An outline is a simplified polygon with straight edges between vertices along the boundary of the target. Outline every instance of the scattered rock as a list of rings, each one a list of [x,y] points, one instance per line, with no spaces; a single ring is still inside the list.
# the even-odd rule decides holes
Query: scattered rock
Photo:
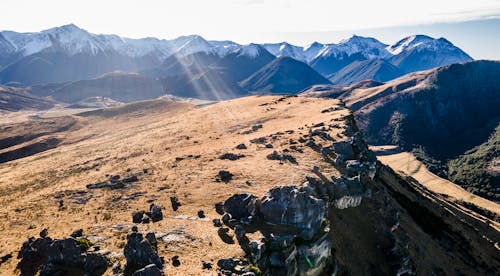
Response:
[[[239,260],[237,259],[231,258],[227,258],[229,259],[222,259],[218,260],[217,264],[221,269],[226,270],[232,270],[239,264]]]
[[[179,256],[175,255],[177,256],[173,256],[172,259],[172,265],[175,267],[177,267],[181,265],[180,261],[179,260]]]
[[[41,238],[46,238],[48,234],[48,232],[47,228],[44,228],[39,234]]]
[[[120,176],[118,175],[111,175],[109,178],[109,182],[114,183],[118,183],[120,180]]]
[[[5,256],[0,257],[0,265],[4,263],[13,257],[12,254],[8,253],[10,254],[3,255]]]
[[[222,224],[220,219],[213,219],[212,221],[214,226],[217,227],[221,227],[222,225]]]
[[[202,269],[205,270],[205,269],[207,270],[211,270],[213,266],[212,265],[212,264],[208,262],[202,261]]]
[[[269,143],[264,146],[267,148],[273,148],[273,145]]]
[[[144,215],[144,212],[142,211],[136,211],[132,213],[132,219],[133,223],[141,223]]]
[[[239,144],[236,146],[236,149],[243,150],[243,149],[247,149],[247,146],[243,143]]]
[[[225,227],[220,227],[218,230],[218,234],[222,241],[228,244],[234,244],[234,242],[233,237],[228,234],[229,230],[229,228]]]
[[[251,143],[258,144],[266,144],[267,142],[267,138],[265,137],[260,137],[258,138],[257,138],[250,140]]]
[[[161,207],[154,204],[151,204],[150,207],[150,216],[153,222],[157,222],[163,219],[162,209]]]
[[[201,218],[205,218],[205,215],[203,210],[199,210],[197,213],[198,217]]]
[[[226,183],[230,182],[232,179],[233,176],[235,176],[228,171],[222,170],[218,172],[218,179],[223,182]]]
[[[138,181],[138,177],[134,175],[134,176],[127,177],[122,180],[122,182],[127,183],[137,182]]]
[[[276,151],[272,151],[274,152],[270,154],[265,157],[269,160],[271,160],[288,161],[293,164],[298,164],[296,160],[292,155],[288,154],[280,154]]]
[[[173,196],[170,197],[171,204],[173,211],[177,211],[178,209],[181,205],[181,204],[178,199],[177,197]]]
[[[74,238],[82,237],[83,235],[83,229],[76,229],[78,230],[74,230],[70,236]]]
[[[234,161],[239,159],[245,157],[245,155],[239,155],[232,153],[225,153],[218,158],[221,160],[229,160]]]

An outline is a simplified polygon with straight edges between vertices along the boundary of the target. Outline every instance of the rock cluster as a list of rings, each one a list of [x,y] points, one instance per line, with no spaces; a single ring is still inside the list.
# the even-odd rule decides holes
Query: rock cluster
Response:
[[[149,223],[151,219],[152,222],[157,222],[163,219],[163,215],[161,206],[155,205],[154,203],[150,205],[150,210],[146,212],[144,211],[134,211],[132,214],[132,219],[133,223]]]
[[[108,180],[109,181],[92,184],[85,185],[87,189],[99,189],[103,188],[118,189],[124,188],[127,183],[137,182],[139,178],[135,175],[129,176],[122,179],[121,180],[119,175],[111,175]]]
[[[162,258],[160,258],[157,252],[157,241],[154,233],[151,232],[147,233],[145,237],[140,233],[136,231],[133,231],[127,235],[127,243],[124,248],[124,255],[127,262],[123,272],[126,275],[162,275],[161,271],[164,267]],[[114,274],[120,274],[119,272]],[[132,230],[137,230],[136,228]]]
[[[281,154],[276,151],[273,151],[273,152],[265,157],[269,160],[278,160],[282,163],[284,161],[288,161],[293,164],[298,164],[296,160],[292,155],[288,154]]]
[[[265,275],[325,275],[334,271],[335,263],[332,234],[330,228],[330,211],[359,206],[363,198],[370,196],[370,188],[366,185],[376,172],[376,159],[358,134],[353,135],[343,141],[335,141],[327,132],[325,124],[319,123],[312,127],[322,127],[310,132],[307,140],[302,138],[312,149],[320,153],[324,160],[332,164],[342,173],[341,177],[328,178],[321,173],[318,167],[314,167],[312,171],[317,177],[306,176],[306,180],[301,186],[281,186],[272,188],[261,199],[251,194],[236,194],[228,198],[217,212],[224,211],[221,220],[225,226],[219,227],[218,234],[225,242],[230,243],[235,239],[246,254],[248,266]],[[224,259],[217,262],[222,274],[232,273],[240,275],[247,272],[252,273],[249,269],[234,269],[242,263],[235,259]],[[258,231],[264,236],[261,240],[250,241],[246,235]],[[273,152],[267,159],[282,161],[285,157],[277,152]],[[316,143],[314,139],[315,135],[328,144],[328,145]],[[233,229],[234,235],[229,232]]]
[[[20,261],[17,266],[22,275],[35,275],[39,272],[39,275],[102,275],[107,269],[108,264],[104,256],[97,251],[92,250],[92,244],[88,239],[81,237],[76,238],[72,237],[61,239],[54,239],[49,237],[45,229],[40,234],[39,238],[32,237],[23,243],[22,247],[18,254]]]

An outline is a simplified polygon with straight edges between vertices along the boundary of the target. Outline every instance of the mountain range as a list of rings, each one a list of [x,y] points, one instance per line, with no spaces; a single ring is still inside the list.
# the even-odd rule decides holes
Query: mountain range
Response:
[[[353,36],[338,43],[322,44],[316,42],[304,47],[284,43],[241,45],[231,41],[208,41],[199,35],[183,36],[170,40],[152,38],[132,39],[111,35],[93,34],[71,24],[34,33],[19,33],[11,31],[0,31],[0,83],[11,86],[27,86],[39,84],[58,83],[94,78],[116,70],[140,73],[153,78],[169,78],[184,79],[181,86],[186,87],[192,80],[190,76],[203,75],[221,75],[225,86],[245,89],[237,84],[261,69],[276,58],[289,57],[302,63],[288,63],[288,66],[307,65],[324,77],[330,79],[336,85],[344,85],[367,79],[386,81],[407,73],[433,68],[453,63],[471,61],[471,57],[443,37],[436,39],[423,35],[410,36],[392,45],[387,45],[374,38]],[[287,87],[283,92],[296,94],[298,86]],[[173,94],[183,94],[179,89],[172,89],[173,83],[169,88]],[[359,71],[361,68],[364,74],[353,74],[349,71]],[[212,73],[202,73],[207,70]],[[307,79],[304,84],[311,82]]]

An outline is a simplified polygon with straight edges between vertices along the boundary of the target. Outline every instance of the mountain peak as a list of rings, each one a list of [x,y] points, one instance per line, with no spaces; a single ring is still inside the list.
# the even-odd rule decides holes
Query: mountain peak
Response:
[[[71,23],[69,24],[68,24],[56,27],[42,31],[42,33],[63,33],[61,32],[68,33],[73,33],[77,32],[82,33],[88,33],[87,31],[79,27],[72,23]]]
[[[238,52],[239,52],[238,56],[245,56],[253,58],[258,56],[264,50],[262,46],[259,45],[254,43],[250,43],[250,44],[242,46],[239,50]]]

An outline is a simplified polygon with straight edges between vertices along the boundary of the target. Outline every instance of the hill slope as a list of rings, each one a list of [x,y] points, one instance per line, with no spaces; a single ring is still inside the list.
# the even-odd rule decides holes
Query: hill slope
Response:
[[[156,98],[165,94],[160,82],[156,80],[135,73],[117,72],[112,72],[93,79],[89,79],[66,83],[62,83],[58,85],[52,85],[48,90],[37,87],[33,88],[34,92],[43,94],[50,97],[55,100],[67,103],[76,103],[83,100],[94,97],[105,97],[120,102],[128,102]]]
[[[330,84],[330,82],[315,71],[306,64],[288,57],[280,57],[271,62],[261,69],[240,83],[242,87],[250,91],[263,92],[288,93],[295,93],[299,92],[305,88],[315,84]]]
[[[329,80],[338,85],[348,85],[359,82],[365,80],[372,80],[384,82],[394,79],[400,76],[404,75],[404,72],[388,62],[382,59],[370,59],[372,60],[356,61],[344,67],[339,71],[330,77]]]
[[[476,146],[486,142],[500,122],[500,109],[496,108],[500,105],[500,62],[488,61],[478,61],[462,64],[455,64],[428,71],[411,74],[405,77],[374,88],[355,90],[340,97],[346,101],[347,105],[354,109],[360,127],[366,136],[369,143],[378,145],[391,144],[396,144],[407,150],[415,149],[419,152],[424,152],[419,156],[429,162],[433,159],[443,162],[455,158]],[[490,192],[496,191],[496,187],[491,187]],[[437,166],[434,172],[442,169]],[[446,171],[439,174],[445,175]]]
[[[53,107],[54,103],[45,99],[40,98],[30,94],[25,91],[25,89],[20,89],[3,86],[0,86],[0,111],[17,111],[25,109],[32,109],[36,110],[47,109]]]
[[[404,270],[411,274],[428,275],[447,272],[463,274],[494,274],[500,266],[498,250],[492,241],[499,240],[498,223],[477,215],[474,211],[454,205],[452,200],[426,190],[413,180],[397,174],[374,160],[356,129],[353,118],[338,100],[298,97],[261,96],[236,99],[200,108],[154,101],[128,105],[72,117],[78,127],[45,134],[37,139],[58,141],[55,147],[27,156],[0,164],[0,202],[8,216],[0,222],[2,228],[0,256],[16,255],[28,237],[35,236],[44,228],[48,228],[48,237],[60,239],[81,228],[83,236],[100,249],[89,248],[86,254],[101,254],[112,263],[118,262],[122,268],[127,261],[123,253],[134,246],[131,241],[127,247],[127,236],[135,225],[140,233],[155,232],[157,247],[145,242],[140,243],[165,259],[165,274],[170,275],[216,273],[233,269],[227,262],[242,259],[242,268],[275,275],[289,268],[306,273],[325,273],[333,271],[348,275],[392,275]],[[229,203],[223,208],[231,220],[224,220],[223,228],[214,226],[212,219],[220,217],[213,205],[242,193],[252,193],[263,206],[256,211],[257,219],[244,217],[249,225],[258,227],[242,235],[255,240],[264,254],[247,258],[232,234],[233,222],[240,222]],[[132,223],[132,212],[148,209],[154,202],[162,211],[162,220],[146,223]],[[18,274],[26,268],[18,264],[30,258],[38,258],[35,254],[21,259],[5,257],[0,269],[5,274]],[[36,139],[9,146],[0,152],[11,156],[42,142]],[[14,124],[1,133],[3,139],[20,133]],[[108,184],[109,178],[124,185],[111,188],[87,184]],[[224,243],[218,235],[228,230],[233,243]],[[280,253],[287,258],[273,259],[274,265],[268,265],[268,256]],[[236,199],[237,211],[254,211]],[[171,196],[182,204],[178,209],[171,208]],[[290,242],[276,247],[273,238]],[[135,182],[119,181],[133,176],[137,178]],[[179,266],[171,261],[174,256],[178,256]],[[227,160],[231,153],[237,156],[236,160]],[[273,220],[274,224],[253,224]]]

